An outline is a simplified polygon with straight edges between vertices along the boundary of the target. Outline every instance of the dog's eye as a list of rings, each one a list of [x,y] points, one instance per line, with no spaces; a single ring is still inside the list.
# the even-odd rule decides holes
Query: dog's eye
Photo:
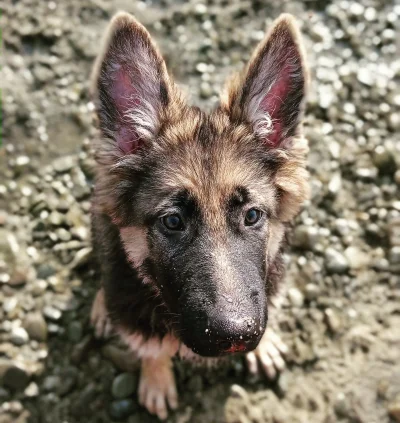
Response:
[[[176,214],[172,214],[174,215],[170,215],[162,217],[162,222],[167,229],[175,231],[179,231],[183,230],[183,224],[182,220],[180,216]]]
[[[245,217],[245,224],[246,226],[250,226],[256,224],[260,219],[262,215],[262,213],[260,210],[253,208],[252,208],[248,210]]]

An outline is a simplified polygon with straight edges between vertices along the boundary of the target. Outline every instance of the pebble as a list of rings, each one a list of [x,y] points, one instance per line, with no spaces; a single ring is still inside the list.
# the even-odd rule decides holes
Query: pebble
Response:
[[[79,321],[74,321],[69,324],[68,329],[68,337],[71,342],[75,343],[79,342],[82,338],[83,334],[83,327],[81,322]]]
[[[397,398],[388,405],[388,412],[392,419],[394,419],[395,422],[400,423],[400,396],[397,397]]]
[[[69,171],[75,166],[76,166],[76,161],[74,156],[64,156],[66,157],[61,157],[53,161],[52,165],[54,169],[57,173],[63,173]]]
[[[111,390],[113,397],[117,399],[121,399],[126,398],[132,395],[136,390],[137,383],[137,379],[134,374],[130,373],[122,373],[117,376],[113,381]]]
[[[57,392],[59,389],[62,383],[61,377],[57,375],[51,375],[46,377],[43,381],[42,385],[41,385],[43,390],[47,392]]]
[[[29,398],[37,397],[39,394],[39,389],[38,385],[34,382],[31,382],[26,388],[24,392],[24,395]]]
[[[14,391],[21,391],[25,389],[29,383],[30,378],[25,370],[20,367],[13,365],[6,370],[3,376],[2,382],[5,387],[10,389]]]
[[[360,249],[354,246],[349,246],[344,252],[344,256],[345,256],[348,262],[350,268],[353,269],[357,270],[362,268],[368,266],[370,259],[367,253],[364,252]]]
[[[40,312],[31,312],[33,313],[28,313],[25,319],[24,323],[24,327],[30,338],[39,342],[43,342],[47,340],[48,333],[47,324],[43,316]]]
[[[332,273],[340,273],[338,274],[345,273],[349,268],[349,264],[345,256],[342,253],[330,247],[325,250],[325,261],[327,270]]]
[[[74,367],[69,367],[63,372],[62,377],[62,382],[58,389],[58,394],[62,397],[70,393],[76,386],[78,378],[78,369]]]
[[[304,297],[300,290],[299,290],[296,288],[290,288],[288,291],[288,296],[291,303],[294,307],[302,307],[304,302]]]
[[[10,339],[12,343],[18,346],[24,345],[25,344],[29,341],[29,337],[27,332],[24,328],[20,327],[17,327],[12,329]]]
[[[112,420],[116,421],[120,421],[125,419],[130,415],[132,414],[135,409],[135,405],[132,399],[123,399],[119,400],[115,400],[111,402],[109,409],[109,414]]]
[[[389,252],[389,262],[393,264],[400,264],[400,246],[395,246],[391,248]]]
[[[308,283],[305,288],[305,295],[308,300],[313,300],[317,299],[321,291],[319,287],[316,285],[312,283]]]
[[[44,316],[50,320],[55,321],[59,321],[62,316],[62,315],[61,311],[51,306],[46,306],[45,308],[44,306],[43,312]]]
[[[341,321],[339,317],[336,312],[332,309],[327,308],[325,311],[325,315],[329,329],[334,333],[336,333],[340,330],[341,326]]]
[[[72,261],[69,265],[70,269],[76,269],[87,264],[89,262],[93,252],[92,247],[86,247],[79,250],[75,253]]]
[[[320,237],[317,228],[312,226],[300,225],[295,228],[292,241],[293,246],[305,249],[313,249],[318,242]]]
[[[54,266],[50,264],[46,263],[44,263],[40,265],[37,270],[37,278],[40,279],[46,279],[50,276],[54,275],[56,272],[56,270]]]

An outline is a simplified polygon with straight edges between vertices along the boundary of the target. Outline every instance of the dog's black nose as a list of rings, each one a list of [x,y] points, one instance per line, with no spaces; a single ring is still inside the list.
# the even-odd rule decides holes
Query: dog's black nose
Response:
[[[210,316],[203,318],[200,316],[196,316],[195,321],[190,322],[186,320],[185,325],[186,329],[185,331],[184,342],[195,352],[200,355],[207,356],[218,356],[240,352],[252,351],[258,344],[265,329],[265,322],[261,322],[259,318],[249,317],[237,317],[220,314]]]
[[[229,317],[219,316],[210,320],[208,329],[209,341],[216,346],[219,354],[224,354],[247,351],[254,349],[257,345],[263,332],[259,319],[251,317],[243,317],[239,318],[235,317]]]

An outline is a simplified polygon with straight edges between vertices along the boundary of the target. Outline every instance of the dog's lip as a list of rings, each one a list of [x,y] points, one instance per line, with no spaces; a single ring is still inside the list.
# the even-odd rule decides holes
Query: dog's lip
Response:
[[[243,341],[239,342],[236,342],[231,344],[229,348],[224,349],[224,351],[223,352],[228,354],[230,353],[243,352],[247,350],[248,348],[245,342]]]

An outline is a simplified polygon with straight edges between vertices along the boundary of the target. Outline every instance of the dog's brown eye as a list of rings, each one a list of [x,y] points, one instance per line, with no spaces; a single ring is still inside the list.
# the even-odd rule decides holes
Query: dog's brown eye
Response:
[[[258,222],[262,215],[262,213],[260,210],[253,208],[247,211],[245,218],[245,225],[248,226],[254,225],[254,224]]]
[[[177,231],[183,230],[183,224],[182,220],[179,215],[173,214],[175,215],[170,215],[162,217],[162,222],[167,229]]]

